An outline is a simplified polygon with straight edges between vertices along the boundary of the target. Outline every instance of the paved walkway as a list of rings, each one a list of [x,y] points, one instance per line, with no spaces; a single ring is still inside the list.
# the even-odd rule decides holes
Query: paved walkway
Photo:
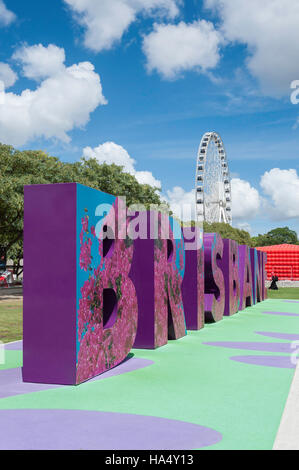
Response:
[[[299,341],[299,302],[268,300],[215,324],[210,324],[198,332],[188,332],[187,336],[177,341],[171,341],[165,346],[156,350],[133,350],[129,359],[115,369],[77,387],[54,386],[34,384],[23,384],[21,379],[22,343],[18,342],[5,346],[5,364],[0,367],[0,420],[3,430],[0,442],[0,449],[177,449],[269,449],[281,447],[292,448],[298,443],[295,416],[298,412],[298,394],[299,386],[296,373],[295,380],[294,342]]]
[[[273,449],[276,450],[299,450],[299,365],[297,365],[295,373],[286,405],[275,441]],[[297,347],[299,350],[299,341]]]
[[[1,295],[0,298],[0,305],[3,302],[22,301],[23,301],[23,296],[21,295],[17,295],[13,294],[15,295]]]
[[[3,288],[5,287],[0,287],[0,302],[3,300],[22,300],[23,298],[23,287],[21,286],[12,286],[14,287]]]

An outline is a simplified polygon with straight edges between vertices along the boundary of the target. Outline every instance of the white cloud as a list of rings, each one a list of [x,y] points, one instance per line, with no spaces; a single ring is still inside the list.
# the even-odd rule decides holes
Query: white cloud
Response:
[[[11,68],[8,64],[1,62],[0,63],[0,80],[4,83],[4,87],[7,88],[8,88],[14,85],[17,80],[17,75]]]
[[[250,228],[247,221],[256,217],[259,211],[261,202],[260,196],[257,190],[251,186],[249,182],[236,178],[231,179],[232,203],[232,214],[233,220],[238,227],[247,229]],[[171,209],[176,216],[185,221],[195,220],[195,194],[194,189],[188,192],[176,185],[173,189],[166,192],[165,200],[170,204]]]
[[[3,0],[0,0],[0,25],[8,26],[10,24],[14,21],[16,17],[15,15],[12,11],[8,10]]]
[[[299,217],[299,178],[296,169],[282,170],[277,168],[273,168],[269,172],[265,172],[261,179],[260,184],[266,195],[272,199],[268,207],[269,215],[274,219],[286,219]]]
[[[158,15],[161,17],[174,18],[178,13],[178,6],[182,0],[64,0],[66,4],[70,7],[76,19],[85,29],[85,36],[84,40],[85,46],[94,51],[98,52],[105,49],[110,49],[116,42],[120,40],[125,32],[129,27],[131,23],[135,21],[138,14],[151,15]]]
[[[249,182],[246,181],[239,178],[232,178],[231,182],[232,204],[232,215],[233,221],[239,221],[239,223],[244,220],[253,219],[257,215],[260,208],[261,201],[260,196],[257,190],[251,186]]]
[[[134,175],[139,183],[142,184],[147,184],[154,187],[161,189],[161,181],[157,180],[150,171],[136,171],[134,174]]]
[[[182,187],[177,186],[172,189],[166,192],[166,196],[164,196],[165,201],[168,202],[173,213],[176,216],[183,221],[188,221],[195,220],[195,190],[191,190],[190,192],[186,192]]]
[[[41,43],[37,45],[29,46],[24,46],[16,51],[13,55],[13,59],[22,64],[22,70],[25,77],[37,80],[53,76],[64,69],[65,55],[64,49],[52,44],[48,45],[48,47],[44,47]]]
[[[245,230],[252,234],[253,229],[250,223],[268,223],[274,221],[281,223],[285,220],[295,218],[299,219],[299,176],[295,169],[285,170],[274,168],[264,174],[261,178],[260,186],[266,196],[261,195],[258,190],[251,186],[249,182],[238,178],[232,178],[231,182],[232,196],[232,211],[233,225],[238,228]],[[178,186],[168,191],[164,197],[165,201],[169,203],[173,213],[183,221],[195,220],[195,212],[194,189],[189,192]]]
[[[247,231],[248,232],[251,234],[252,232],[252,228],[250,224],[246,222],[241,222],[243,223],[237,223],[236,226],[238,229]]]
[[[250,71],[259,81],[264,94],[271,96],[282,96],[290,93],[290,83],[299,77],[299,65],[298,61],[299,51],[299,0],[237,0],[205,0],[206,7],[217,10],[222,20],[221,30],[228,41],[245,44],[248,48],[247,66]]]
[[[200,72],[204,72],[217,66],[220,59],[219,49],[222,39],[220,33],[216,31],[212,23],[204,20],[200,20],[189,24],[182,22],[176,25],[170,24],[155,24],[154,29],[150,34],[144,37],[143,46],[143,50],[147,58],[147,67],[149,71],[157,70],[164,78],[169,79],[175,78],[182,72],[188,70],[195,70]]]
[[[155,179],[151,172],[147,171],[137,171],[135,168],[136,161],[132,158],[130,156],[126,150],[121,146],[113,142],[106,142],[102,144],[95,148],[87,147],[83,149],[83,156],[86,158],[96,158],[99,163],[115,164],[123,167],[124,171],[131,174],[136,177],[137,181],[141,184],[147,184],[154,187],[161,188],[161,183],[159,180]]]
[[[1,97],[0,114],[0,141],[17,146],[23,145],[29,141],[41,137],[48,138],[56,138],[66,142],[71,140],[67,133],[76,128],[84,126],[89,120],[90,114],[100,105],[106,104],[99,75],[94,70],[94,66],[89,62],[82,62],[68,67],[55,68],[52,75],[46,79],[34,90],[26,89],[20,94],[6,93]],[[36,74],[43,75],[42,68],[34,70]],[[33,74],[34,67],[30,70]],[[51,73],[47,68],[47,74]]]

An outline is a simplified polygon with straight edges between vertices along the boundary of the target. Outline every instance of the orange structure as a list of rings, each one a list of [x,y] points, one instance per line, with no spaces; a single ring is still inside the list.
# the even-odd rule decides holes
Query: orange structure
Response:
[[[280,280],[299,280],[299,245],[281,244],[282,245],[277,245],[261,247],[257,247],[256,249],[263,251],[267,253],[267,262],[266,266],[267,278],[269,281],[274,273]]]

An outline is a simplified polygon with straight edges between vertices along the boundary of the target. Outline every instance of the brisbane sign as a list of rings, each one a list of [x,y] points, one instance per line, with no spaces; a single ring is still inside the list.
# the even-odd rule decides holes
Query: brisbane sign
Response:
[[[76,385],[92,378],[118,365],[125,359],[132,348],[153,349],[167,344],[168,340],[177,340],[188,334],[186,330],[201,330],[206,322],[219,322],[224,316],[230,316],[266,298],[265,279],[266,254],[215,234],[205,234],[197,227],[182,227],[174,218],[158,210],[129,212],[122,199],[76,183],[26,186],[24,210],[24,328],[23,351],[23,381],[30,382]]]

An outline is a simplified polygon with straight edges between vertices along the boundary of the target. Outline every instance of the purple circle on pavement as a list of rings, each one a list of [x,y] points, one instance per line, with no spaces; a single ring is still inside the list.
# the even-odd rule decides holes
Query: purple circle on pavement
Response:
[[[0,399],[21,394],[25,394],[47,390],[58,387],[62,387],[62,385],[35,383],[22,382],[22,372],[21,368],[13,368],[9,369],[0,370]],[[153,361],[146,359],[132,357],[122,362],[122,363],[110,370],[83,383],[77,386],[82,387],[88,383],[101,380],[115,376],[120,375],[147,367],[155,363]]]
[[[282,339],[293,341],[299,340],[299,334],[289,333],[285,333],[267,332],[260,332],[256,331],[255,333],[259,335],[260,335],[273,338]]]
[[[229,359],[239,362],[254,365],[269,367],[282,368],[293,369],[297,366],[291,362],[291,357],[287,356],[234,356]]]
[[[274,343],[258,342],[227,342],[221,341],[223,342],[208,342],[203,344],[211,346],[221,347],[223,348],[242,349],[258,351],[276,352],[281,353],[289,353],[293,352],[293,348],[291,347],[291,343],[278,343],[272,342]]]
[[[18,341],[16,342],[15,342],[4,344],[5,350],[22,350],[23,348],[23,341]]]
[[[121,375],[125,373],[145,368],[154,364],[154,361],[147,359],[135,357],[130,357],[132,358],[125,359],[122,363],[115,367],[89,380],[84,383],[87,383],[104,379],[114,376]]]
[[[5,369],[0,371],[0,399],[21,394],[25,394],[30,393],[37,392],[59,387],[58,385],[54,385],[35,383],[27,383],[23,382],[22,377],[22,372],[21,368],[13,368],[11,369]]]
[[[95,450],[99,449],[110,450],[136,450],[159,449],[168,450],[199,449],[217,443],[222,440],[222,435],[213,429],[191,423],[169,419],[148,416],[107,412],[79,410],[66,410],[54,409],[50,410],[34,409],[20,409],[18,410],[0,410],[0,419],[2,431],[0,442],[0,449],[5,450]]]
[[[263,311],[262,313],[264,314],[279,315],[284,316],[288,316],[299,317],[299,314],[286,312],[267,311]]]

